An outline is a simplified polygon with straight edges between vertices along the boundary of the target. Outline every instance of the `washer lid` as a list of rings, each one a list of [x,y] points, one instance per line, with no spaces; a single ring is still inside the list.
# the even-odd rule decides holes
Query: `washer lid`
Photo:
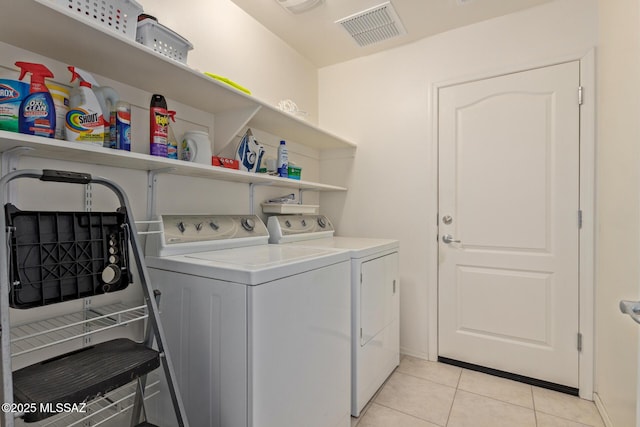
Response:
[[[349,251],[351,258],[361,258],[383,252],[399,251],[399,241],[390,239],[365,238],[349,237],[335,236],[330,238],[314,239],[303,241],[292,242],[291,245],[298,246],[341,249]]]
[[[291,245],[258,245],[237,248],[200,252],[189,254],[160,257],[146,257],[147,264],[150,268],[154,268],[250,285],[256,285],[281,278],[306,272],[351,259],[348,251],[331,249],[306,247]]]

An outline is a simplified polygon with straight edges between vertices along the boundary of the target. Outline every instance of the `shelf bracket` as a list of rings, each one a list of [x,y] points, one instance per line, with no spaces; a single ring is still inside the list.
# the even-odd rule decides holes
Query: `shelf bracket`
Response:
[[[304,188],[299,188],[298,191],[298,204],[303,204],[303,193],[306,191],[319,191],[321,190],[313,188],[309,188],[303,189]]]
[[[153,170],[148,171],[147,201],[147,212],[146,210],[147,219],[153,219],[156,214],[156,209],[157,187],[156,185],[157,181],[157,175],[164,173],[169,173],[176,170],[173,166],[168,168],[164,168]]]
[[[262,183],[250,183],[249,186],[249,211],[251,215],[255,215],[254,203],[255,187],[260,186],[269,186],[273,184],[273,182],[266,182]]]
[[[29,152],[34,151],[34,148],[28,147],[14,147],[5,151],[0,154],[1,170],[1,176],[4,176],[9,173],[17,170],[19,157]],[[10,182],[7,187],[6,192],[6,200],[2,201],[2,204],[13,201],[13,195],[15,192],[15,182]]]

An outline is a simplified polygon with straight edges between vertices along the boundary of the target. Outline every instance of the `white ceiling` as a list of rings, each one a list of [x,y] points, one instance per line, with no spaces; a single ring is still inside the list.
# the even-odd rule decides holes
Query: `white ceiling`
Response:
[[[391,0],[408,34],[360,48],[340,25],[333,23],[337,20],[381,4],[387,0],[326,0],[320,6],[301,14],[295,15],[283,9],[276,0],[231,0],[317,66],[321,67],[367,55],[421,39],[432,35],[492,18],[504,15],[556,0]]]

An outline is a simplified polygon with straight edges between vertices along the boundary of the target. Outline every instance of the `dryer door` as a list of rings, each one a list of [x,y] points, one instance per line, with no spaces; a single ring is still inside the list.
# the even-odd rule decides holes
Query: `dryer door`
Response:
[[[365,345],[397,317],[397,312],[394,308],[399,292],[398,267],[398,253],[396,252],[366,261],[361,264],[360,297],[360,319],[361,331],[360,346]]]

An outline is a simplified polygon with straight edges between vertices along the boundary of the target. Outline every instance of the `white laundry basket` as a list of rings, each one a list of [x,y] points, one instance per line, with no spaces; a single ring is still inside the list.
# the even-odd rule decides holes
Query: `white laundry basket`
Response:
[[[187,40],[173,31],[152,19],[145,19],[137,23],[137,30],[136,41],[153,50],[156,52],[175,60],[186,64],[188,51],[193,49],[193,45]]]
[[[66,9],[79,19],[85,20],[90,25],[111,30],[133,40],[136,36],[137,21],[138,17],[143,11],[142,6],[134,0],[51,0],[56,4],[61,7]]]

